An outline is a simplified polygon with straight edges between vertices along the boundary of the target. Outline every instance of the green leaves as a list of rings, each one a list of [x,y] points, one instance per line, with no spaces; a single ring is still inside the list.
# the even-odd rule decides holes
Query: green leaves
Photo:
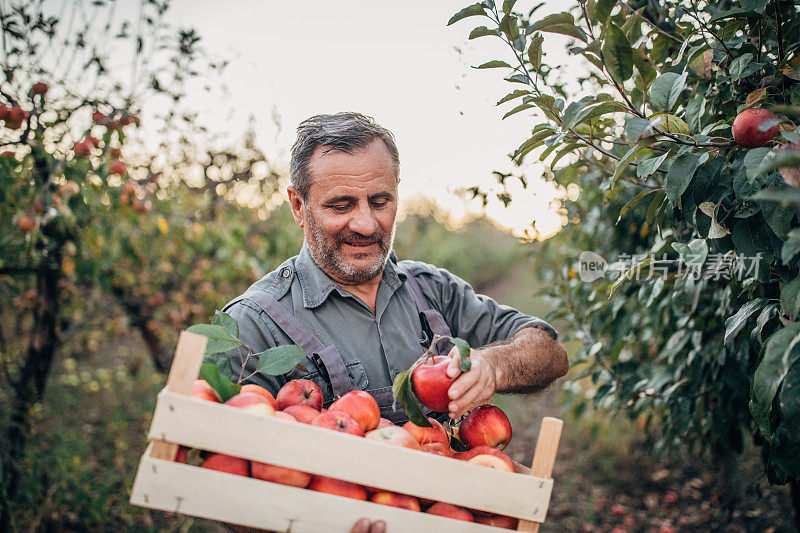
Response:
[[[602,49],[602,53],[606,68],[611,76],[617,83],[621,83],[629,79],[633,74],[633,53],[629,42],[624,32],[613,23],[609,23],[606,29],[606,34]]]
[[[754,57],[752,53],[746,53],[731,62],[729,70],[732,80],[736,81],[745,78],[754,74],[763,68],[764,64],[765,63],[753,62]]]
[[[465,340],[458,338],[452,337],[448,339],[459,349],[460,358],[459,367],[462,372],[466,372],[471,369],[470,352],[470,347]]]
[[[404,410],[411,421],[415,424],[422,427],[430,427],[431,425],[421,408],[414,392],[411,377],[412,370],[421,362],[419,360],[410,370],[399,373],[394,380],[392,390],[396,407],[397,401],[403,406]]]
[[[750,402],[750,411],[758,426],[759,430],[764,438],[770,441],[772,437],[771,417],[774,398],[790,367],[796,364],[800,353],[800,323],[794,322],[772,334],[767,341],[764,356],[755,371],[752,384],[752,398]]]
[[[200,370],[200,377],[206,381],[219,395],[223,403],[228,401],[232,397],[239,393],[241,389],[241,385],[234,383],[224,376],[220,374],[218,367],[212,363],[202,363]]]
[[[668,113],[673,109],[685,87],[688,74],[685,71],[682,75],[672,72],[667,72],[657,77],[653,82],[649,90],[649,95],[650,101],[655,108],[663,112]]]
[[[505,67],[510,68],[510,66],[507,62],[500,60],[492,60],[475,67],[477,69],[481,69],[496,68]]]
[[[727,319],[725,323],[724,345],[730,345],[737,334],[743,329],[751,315],[763,308],[768,303],[768,299],[764,298],[760,298],[749,301],[744,305],[732,316]]]
[[[470,33],[468,37],[469,40],[475,39],[479,37],[486,36],[499,36],[500,32],[496,29],[490,29],[485,26],[480,26],[473,29]]]
[[[552,14],[547,16],[541,20],[531,25],[530,31],[540,31],[561,34],[573,37],[588,43],[588,38],[584,32],[575,25],[573,16],[567,12]]]
[[[307,352],[299,346],[293,345],[285,345],[269,349],[256,355],[258,358],[257,372],[266,375],[280,375],[288,373],[298,364],[308,356]]]
[[[680,206],[681,195],[684,193],[692,179],[700,163],[700,157],[690,152],[687,152],[676,157],[668,171],[665,181],[665,191],[668,199],[673,205]]]
[[[465,8],[461,10],[451,17],[447,24],[448,26],[453,24],[458,21],[468,17],[482,15],[486,14],[484,5],[481,3],[476,3]]]
[[[210,354],[225,352],[235,349],[242,345],[241,341],[228,330],[225,326],[217,324],[198,324],[189,327],[186,331],[206,336],[208,340],[205,353]]]
[[[541,69],[542,51],[542,45],[544,38],[540,35],[536,35],[531,41],[527,51],[528,59],[531,65],[531,67],[534,71],[538,71]]]

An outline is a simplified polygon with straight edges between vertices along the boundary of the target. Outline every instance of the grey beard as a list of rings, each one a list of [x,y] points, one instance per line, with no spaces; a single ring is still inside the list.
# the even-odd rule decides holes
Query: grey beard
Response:
[[[376,258],[373,265],[366,269],[359,269],[345,262],[339,252],[338,246],[344,242],[334,236],[334,244],[326,239],[315,220],[307,209],[306,215],[311,231],[311,237],[314,242],[308,242],[309,250],[314,260],[322,270],[329,274],[333,273],[335,277],[345,283],[354,284],[370,281],[380,274],[385,267],[395,237],[396,225],[394,225],[388,238],[383,238],[377,243],[382,254]]]

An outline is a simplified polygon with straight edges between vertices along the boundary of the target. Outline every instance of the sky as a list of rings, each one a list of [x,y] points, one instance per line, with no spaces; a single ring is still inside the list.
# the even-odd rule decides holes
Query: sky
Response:
[[[462,0],[406,0],[399,2],[372,0],[306,1],[302,2],[239,0],[174,0],[166,20],[173,26],[196,28],[210,54],[231,60],[224,79],[227,92],[206,96],[200,91],[192,92],[186,104],[204,111],[199,118],[213,131],[228,132],[234,137],[244,131],[251,116],[256,122],[259,144],[269,154],[286,163],[297,124],[311,115],[349,110],[367,114],[394,133],[401,157],[400,204],[421,195],[432,197],[455,218],[481,210],[480,200],[469,201],[457,192],[472,186],[497,187],[492,170],[509,172],[513,167],[507,155],[523,142],[536,122],[530,114],[520,113],[501,122],[501,116],[515,104],[494,105],[502,96],[521,86],[503,81],[503,69],[478,70],[471,67],[497,57],[511,61],[509,47],[499,39],[490,36],[468,41],[469,30],[489,19],[468,18],[448,27],[449,18],[470,2]],[[524,195],[515,181],[510,190],[518,193],[507,210],[496,200],[487,207],[487,214],[502,225],[520,232],[534,221],[540,234],[551,235],[560,227],[563,218],[552,209],[556,186],[542,180],[542,166],[530,165],[523,170],[531,186]],[[549,34],[544,45],[549,62],[567,62],[560,37]],[[550,0],[540,15],[564,9]],[[527,11],[532,3],[518,2],[518,11]],[[274,123],[276,115],[281,125],[279,132]]]

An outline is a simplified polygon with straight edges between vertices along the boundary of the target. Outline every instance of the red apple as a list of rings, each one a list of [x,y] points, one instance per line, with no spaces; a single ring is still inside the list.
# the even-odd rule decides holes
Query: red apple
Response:
[[[746,109],[737,115],[733,123],[732,130],[735,142],[740,146],[746,148],[755,148],[764,146],[776,136],[779,130],[779,125],[776,124],[765,131],[759,131],[759,126],[764,122],[770,120],[776,120],[778,117],[773,113],[764,109]]]
[[[427,513],[470,522],[474,522],[475,521],[472,514],[467,510],[461,507],[456,506],[452,504],[441,502],[436,502],[426,511]]]
[[[274,415],[274,410],[266,399],[262,396],[258,394],[250,392],[244,392],[236,395],[229,399],[225,404],[259,414],[268,415]]]
[[[312,422],[311,425],[321,427],[332,430],[362,437],[365,435],[361,425],[348,414],[340,411],[330,411],[328,412],[319,414]]]
[[[126,166],[122,161],[114,159],[109,165],[109,172],[112,174],[120,175],[125,175],[127,171]]]
[[[8,113],[8,117],[7,121],[21,124],[23,122],[29,117],[29,114],[20,107],[15,105],[10,109]],[[16,129],[15,127],[11,129]]]
[[[491,446],[501,450],[505,448],[510,441],[512,436],[511,424],[503,411],[497,407],[488,404],[477,407],[468,414],[459,426],[459,436],[461,441],[471,448],[483,445]]]
[[[197,379],[194,383],[191,395],[195,397],[218,403],[222,401],[216,391],[203,379]]]
[[[361,500],[367,500],[367,494],[365,489],[361,485],[337,479],[321,476],[313,476],[308,489],[320,492]]]
[[[245,459],[218,453],[211,454],[201,465],[201,467],[243,476],[249,476],[249,461]]]
[[[389,420],[384,418],[380,418],[380,420],[377,429],[388,426],[392,426],[395,424]]]
[[[437,442],[449,447],[450,437],[443,425],[433,418],[428,416],[428,420],[432,425],[432,427],[422,427],[415,424],[411,421],[406,422],[402,427],[411,433],[411,434],[420,445]]]
[[[494,455],[486,454],[480,454],[468,460],[469,463],[476,464],[510,472],[514,472],[513,462],[510,464],[501,458]]]
[[[447,368],[452,358],[448,357],[439,355],[427,359],[412,371],[411,378],[414,390],[420,402],[433,411],[447,412],[450,399],[447,393],[451,385],[456,379],[447,376]]]
[[[277,403],[275,399],[271,393],[266,389],[258,385],[254,384],[246,384],[241,387],[240,393],[249,392],[255,393],[261,395],[266,399],[273,409],[277,409]]]
[[[374,493],[369,501],[376,503],[410,510],[420,512],[420,505],[417,499],[411,496],[387,491],[379,491]]]
[[[454,457],[454,453],[448,445],[438,442],[434,442],[421,445],[421,450],[430,453],[452,458]]]
[[[311,424],[316,417],[321,413],[309,405],[303,404],[292,405],[285,408],[282,412],[288,413],[301,423]]]
[[[261,462],[251,461],[251,477],[280,484],[303,488],[307,487],[311,480],[311,474],[288,468]]]
[[[296,418],[290,414],[284,411],[276,411],[274,414],[275,417],[285,419],[290,421],[297,422]]]
[[[321,409],[323,401],[323,395],[319,386],[311,380],[303,379],[296,379],[288,382],[280,389],[276,397],[278,408],[280,410],[285,410],[288,406],[301,404],[308,405],[319,411]]]
[[[510,457],[498,449],[488,446],[478,446],[465,452],[459,452],[454,454],[454,457],[459,460],[468,461],[479,455],[492,455],[501,459],[510,466],[511,470],[515,472],[514,463]]]
[[[35,229],[36,223],[32,217],[25,215],[18,217],[16,224],[17,228],[23,233],[29,233]]]
[[[501,515],[491,515],[489,516],[479,516],[475,518],[475,522],[483,524],[506,529],[516,530],[518,526],[518,519],[513,517]]]
[[[48,92],[49,88],[48,84],[40,82],[33,85],[30,90],[30,95],[44,95]]]
[[[190,449],[189,447],[184,446],[180,445],[178,449],[176,454],[175,461],[180,463],[187,464],[187,455]]]
[[[398,426],[387,426],[387,427],[376,429],[367,433],[366,438],[398,446],[419,450],[420,448],[419,444],[409,432],[403,428]]]
[[[373,396],[366,392],[361,390],[354,390],[345,394],[330,405],[329,411],[340,411],[348,414],[361,424],[362,428],[367,432],[377,428],[380,420],[380,409],[376,401]]]

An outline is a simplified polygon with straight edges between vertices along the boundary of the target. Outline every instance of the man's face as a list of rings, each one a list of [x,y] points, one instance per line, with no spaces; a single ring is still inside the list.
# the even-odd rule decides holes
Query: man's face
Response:
[[[382,272],[393,244],[397,206],[397,185],[394,167],[388,150],[380,139],[376,139],[364,149],[350,154],[335,150],[325,151],[330,147],[317,147],[308,166],[313,180],[307,198],[304,202],[292,188],[289,192],[295,219],[304,228],[305,238],[313,258],[322,269],[337,282],[344,284],[359,284],[373,279]]]

